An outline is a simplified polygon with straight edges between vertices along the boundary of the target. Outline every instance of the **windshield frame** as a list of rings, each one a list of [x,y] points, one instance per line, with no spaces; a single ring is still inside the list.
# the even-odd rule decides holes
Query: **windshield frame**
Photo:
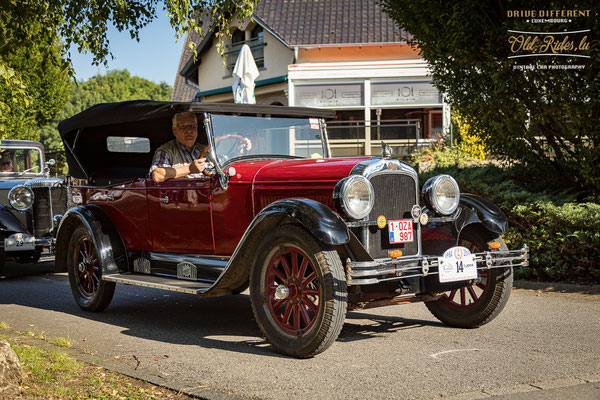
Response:
[[[309,156],[285,154],[259,154],[243,155],[232,157],[222,162],[218,158],[215,139],[216,135],[214,129],[213,116],[223,116],[228,117],[237,116],[255,118],[286,119],[306,120],[310,125],[310,117],[303,117],[279,115],[249,115],[243,114],[237,115],[233,115],[225,113],[204,113],[204,118],[205,130],[210,148],[209,152],[211,161],[219,164],[216,171],[223,172],[229,166],[235,163],[243,160],[258,159],[262,160],[275,159],[308,159]],[[320,134],[320,147],[323,154],[320,158],[329,158],[331,153],[329,141],[327,135],[326,125],[323,118],[315,118],[318,122],[319,126],[318,130]]]
[[[45,164],[45,157],[44,152],[40,147],[34,146],[13,145],[9,144],[4,144],[0,146],[0,150],[4,151],[7,150],[15,151],[16,150],[36,150],[39,154],[39,161],[40,165],[39,167],[40,171],[38,172],[29,171],[5,172],[0,172],[0,179],[7,177],[17,177],[25,175],[30,175],[43,176],[45,171],[44,172]]]

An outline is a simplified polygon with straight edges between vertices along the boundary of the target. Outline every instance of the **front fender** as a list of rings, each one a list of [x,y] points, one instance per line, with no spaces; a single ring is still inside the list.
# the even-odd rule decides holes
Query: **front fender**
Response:
[[[508,228],[508,223],[505,215],[496,205],[481,197],[470,194],[461,194],[459,206],[461,210],[460,214],[454,223],[456,232],[459,233],[468,225],[474,223],[480,223],[488,230],[495,233],[501,234],[506,232]]]
[[[443,253],[447,249],[457,245],[460,236],[462,231],[469,226],[480,225],[488,231],[498,234],[506,233],[508,226],[506,215],[496,206],[492,203],[478,196],[470,194],[461,194],[459,205],[459,215],[455,220],[448,222],[437,222],[431,223],[422,228],[422,252],[426,255],[438,255]]]
[[[116,273],[127,270],[127,254],[121,237],[109,216],[99,207],[95,205],[83,205],[68,210],[63,217],[59,226],[56,239],[56,251],[55,266],[56,272],[63,272],[67,271],[67,257],[71,235],[77,226],[81,225],[85,226],[91,236],[98,254],[103,275],[108,274]]]
[[[332,245],[341,245],[347,243],[350,239],[349,233],[346,224],[339,215],[328,207],[316,201],[308,199],[283,199],[270,204],[258,213],[248,228],[248,230],[254,230],[258,225],[263,224],[267,219],[285,217],[290,218],[301,224],[321,242]]]
[[[0,230],[9,232],[22,233],[29,233],[27,229],[21,222],[13,213],[7,206],[0,204]]]
[[[317,240],[330,245],[342,245],[350,241],[350,236],[347,226],[340,216],[328,207],[316,201],[308,199],[283,199],[270,204],[258,213],[248,227],[230,259],[228,264],[210,290],[201,296],[211,296],[234,293],[247,284],[250,270],[256,259],[255,251],[264,233],[276,226],[285,223],[297,223],[303,225]]]

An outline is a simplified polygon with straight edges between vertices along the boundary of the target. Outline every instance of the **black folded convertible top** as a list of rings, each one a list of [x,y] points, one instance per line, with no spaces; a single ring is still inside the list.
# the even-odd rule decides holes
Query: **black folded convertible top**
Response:
[[[335,111],[309,108],[222,103],[190,103],[138,100],[126,102],[98,104],[59,123],[58,129],[65,145],[66,155],[70,176],[87,179],[88,183],[101,185],[117,183],[143,177],[147,174],[154,150],[167,141],[173,138],[171,124],[171,119],[174,114],[182,112],[206,113],[220,113],[241,115],[274,116],[304,118],[312,117],[329,119],[335,117]],[[140,137],[150,140],[150,152],[141,154],[117,153],[107,151],[106,141],[109,136]],[[199,119],[199,130],[198,141],[206,144],[206,135],[203,131],[202,119]]]
[[[214,113],[229,113],[273,115],[295,117],[334,118],[336,113],[332,110],[298,107],[271,106],[259,105],[224,103],[211,103],[163,102],[144,100],[137,100],[115,103],[102,103],[89,108],[68,119],[61,121],[57,127],[63,139],[70,132],[80,129],[155,119],[171,118],[175,113],[188,112],[201,113],[205,112]]]

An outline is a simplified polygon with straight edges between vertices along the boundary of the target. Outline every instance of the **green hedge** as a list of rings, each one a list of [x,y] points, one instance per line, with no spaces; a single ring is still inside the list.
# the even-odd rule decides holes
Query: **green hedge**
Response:
[[[529,173],[519,167],[505,168],[489,165],[463,168],[453,167],[439,168],[421,175],[422,182],[432,176],[442,173],[452,175],[460,185],[461,191],[480,195],[495,203],[505,212],[509,221],[509,231],[503,236],[510,248],[519,248],[525,243],[531,248],[530,267],[518,268],[515,273],[517,279],[527,279],[583,283],[600,283],[600,206],[596,199],[577,200],[577,193],[559,192],[559,183],[552,188],[545,184],[528,181]]]

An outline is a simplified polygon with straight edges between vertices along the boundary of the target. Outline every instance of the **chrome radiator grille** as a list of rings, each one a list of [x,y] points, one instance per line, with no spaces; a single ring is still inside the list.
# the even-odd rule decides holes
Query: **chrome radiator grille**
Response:
[[[415,181],[411,176],[401,173],[385,173],[372,176],[370,180],[375,192],[375,199],[374,206],[368,218],[369,220],[374,221],[382,214],[388,220],[412,219],[411,212],[412,207],[417,203],[417,185]],[[389,244],[389,232],[387,226],[383,229],[379,229],[376,225],[368,227],[368,252],[374,258],[383,258],[387,257],[390,250],[398,249],[402,250],[403,255],[413,255],[418,254],[418,226],[416,223],[413,228],[413,232],[414,242],[405,243]]]
[[[49,235],[53,227],[53,217],[58,214],[63,215],[66,211],[66,205],[67,201],[66,194],[66,188],[63,186],[59,186],[55,187],[34,187],[33,190],[35,199],[33,207],[34,227],[34,235],[37,237],[41,237]]]

